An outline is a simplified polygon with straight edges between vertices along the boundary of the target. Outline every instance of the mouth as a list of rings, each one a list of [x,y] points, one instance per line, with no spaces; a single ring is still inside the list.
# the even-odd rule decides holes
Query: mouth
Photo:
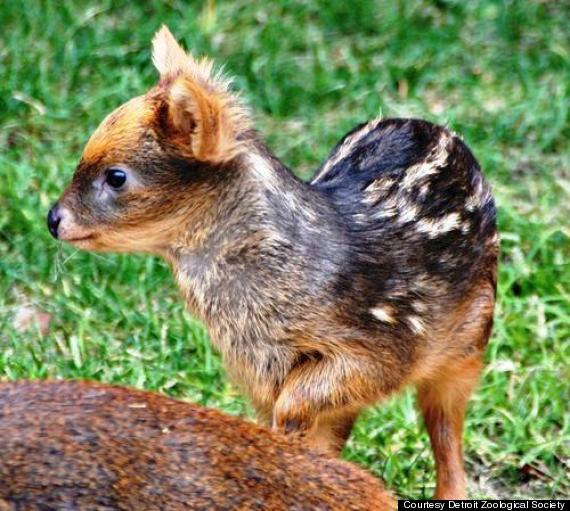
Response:
[[[86,241],[91,240],[95,238],[95,235],[91,234],[90,235],[79,237],[62,239],[60,240],[69,243],[74,243]]]
[[[80,245],[87,241],[89,241],[94,240],[96,236],[93,234],[89,234],[86,236],[78,236],[75,238],[59,238],[66,243],[70,243],[72,245]]]

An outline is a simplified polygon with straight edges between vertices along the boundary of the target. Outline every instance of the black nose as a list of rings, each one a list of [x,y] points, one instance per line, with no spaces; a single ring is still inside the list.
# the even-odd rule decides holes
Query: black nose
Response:
[[[58,206],[56,203],[50,210],[47,217],[47,225],[50,232],[54,238],[58,239],[58,227],[60,223],[61,219]]]

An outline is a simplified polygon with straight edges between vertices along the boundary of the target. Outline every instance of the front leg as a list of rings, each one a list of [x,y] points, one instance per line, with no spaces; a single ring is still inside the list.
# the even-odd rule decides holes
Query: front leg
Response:
[[[307,358],[293,368],[286,378],[273,409],[273,428],[286,433],[295,433],[308,437],[309,441],[332,452],[338,452],[349,433],[350,426],[343,431],[344,439],[334,438],[330,430],[335,428],[337,421],[330,418],[337,416],[338,423],[352,423],[361,407],[375,401],[382,395],[380,374],[366,356],[357,357],[351,356],[344,353],[322,356],[315,358]],[[323,417],[319,426],[319,416]]]
[[[357,418],[361,408],[353,408],[349,407],[319,415],[317,419],[317,424],[315,428],[311,430],[307,440],[312,446],[326,452],[334,457],[339,456],[350,435],[353,425]]]

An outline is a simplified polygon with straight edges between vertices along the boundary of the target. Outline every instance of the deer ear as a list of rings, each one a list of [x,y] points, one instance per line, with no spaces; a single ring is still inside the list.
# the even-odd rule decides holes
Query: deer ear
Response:
[[[160,74],[161,78],[171,75],[178,74],[187,68],[190,60],[194,60],[188,55],[178,43],[167,27],[164,24],[155,35],[152,42],[152,58],[154,65]]]
[[[243,147],[239,135],[249,129],[249,117],[238,97],[229,90],[230,80],[223,77],[221,73],[214,73],[212,62],[207,59],[197,60],[181,48],[167,28],[163,26],[153,38],[153,61],[160,74],[162,86],[165,92],[169,126],[174,128],[174,142],[185,152],[190,151],[192,157],[198,160],[218,163],[232,159]]]
[[[230,100],[202,86],[186,76],[181,76],[175,80],[170,89],[168,97],[169,120],[179,135],[179,140],[183,145],[189,143],[192,155],[196,160],[217,163],[229,160],[239,152],[240,146],[237,136],[240,128],[239,115],[235,115],[235,106],[231,104]]]

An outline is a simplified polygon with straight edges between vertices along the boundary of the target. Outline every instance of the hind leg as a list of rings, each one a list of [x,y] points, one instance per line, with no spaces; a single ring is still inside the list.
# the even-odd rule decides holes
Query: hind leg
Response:
[[[465,499],[467,495],[463,459],[462,438],[464,417],[468,400],[478,381],[482,366],[482,352],[465,358],[459,361],[453,360],[427,380],[423,380],[418,386],[418,400],[430,438],[435,458],[437,483],[436,483],[435,499]]]

